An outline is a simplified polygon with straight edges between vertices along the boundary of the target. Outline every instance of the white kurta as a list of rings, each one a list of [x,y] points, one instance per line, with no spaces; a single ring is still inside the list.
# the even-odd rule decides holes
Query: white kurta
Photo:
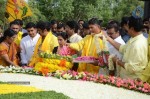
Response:
[[[33,55],[35,46],[40,36],[38,33],[34,38],[31,38],[29,35],[23,38],[21,41],[20,45],[21,51],[20,56],[21,54],[21,63],[24,64],[28,64],[28,63],[32,56]]]
[[[82,40],[82,37],[76,33],[72,35],[69,39],[70,42],[73,43],[80,42],[78,41]]]

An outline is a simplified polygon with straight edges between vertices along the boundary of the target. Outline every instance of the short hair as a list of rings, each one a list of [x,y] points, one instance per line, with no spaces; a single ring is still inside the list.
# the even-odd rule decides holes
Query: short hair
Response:
[[[119,27],[117,24],[108,24],[107,29],[110,29],[114,28],[115,32],[118,32],[120,28]]]
[[[27,29],[30,28],[36,28],[36,26],[33,22],[29,22],[29,24],[28,22],[25,28]]]
[[[123,25],[128,24],[129,18],[130,17],[122,17],[121,22],[121,27],[123,27]]]
[[[69,39],[68,38],[68,36],[66,32],[60,32],[62,33],[58,33],[57,36],[57,37],[60,36],[65,40]]]
[[[85,22],[83,21],[85,20],[80,19],[78,22],[79,23],[81,21]]]
[[[132,16],[130,17],[129,18],[128,24],[129,28],[133,27],[136,32],[140,32],[143,28],[143,23],[142,18],[135,18]]]
[[[114,20],[110,22],[109,22],[107,26],[107,29],[110,29],[114,28],[116,33],[117,32],[118,32],[120,28],[120,25],[118,21]]]
[[[21,25],[22,26],[23,25],[23,21],[20,19],[15,19],[14,21],[18,22],[20,26]]]
[[[90,25],[92,25],[96,24],[100,26],[101,26],[102,21],[97,18],[93,18],[89,20],[88,23]]]
[[[84,29],[89,29],[89,24],[86,22],[82,25]]]
[[[65,25],[62,23],[61,23],[57,25],[57,29],[65,28]]]
[[[45,30],[50,31],[50,26],[49,22],[39,21],[36,25],[36,27],[42,30],[47,29]]]
[[[57,24],[57,21],[55,20],[51,20],[50,24],[52,25]]]
[[[20,25],[19,22],[15,21],[11,21],[13,22],[10,22],[10,27],[13,25]]]
[[[75,32],[77,33],[77,32],[79,28],[79,27],[76,21],[72,20],[73,21],[69,21],[65,24],[68,26],[72,29],[74,29]]]

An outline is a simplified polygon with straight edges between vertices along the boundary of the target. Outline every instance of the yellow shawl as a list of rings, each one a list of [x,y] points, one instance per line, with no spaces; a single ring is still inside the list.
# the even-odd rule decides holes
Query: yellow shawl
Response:
[[[32,57],[30,61],[29,66],[34,66],[35,64],[38,60],[39,56],[39,52],[43,52],[52,53],[52,52],[54,48],[54,47],[58,46],[58,42],[57,37],[55,37],[50,31],[46,36],[43,42],[42,41],[42,36],[40,37],[35,47],[33,56]]]
[[[96,35],[87,35],[87,36],[80,41],[76,43],[72,43],[71,42],[70,47],[78,51],[82,50],[82,55],[80,56],[92,56],[96,58],[98,58],[98,52],[97,47],[101,49],[104,49],[104,47],[103,43],[101,39],[96,39],[96,42],[99,42],[97,43],[95,43],[95,41]],[[92,73],[98,73],[99,71],[99,66],[95,66],[91,64],[84,63],[80,63],[78,68],[78,72],[86,71]],[[97,35],[102,34],[102,32],[98,34]]]
[[[147,66],[144,70],[141,76],[140,75],[140,79],[142,79],[142,81],[147,82],[150,84],[150,33],[149,31],[148,44],[148,65]]]

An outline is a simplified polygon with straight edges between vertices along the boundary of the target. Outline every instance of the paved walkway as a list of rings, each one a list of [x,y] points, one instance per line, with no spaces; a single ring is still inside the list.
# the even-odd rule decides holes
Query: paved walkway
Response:
[[[30,84],[26,86],[33,86],[37,88],[39,88],[45,90],[54,90],[54,91],[62,93],[72,98],[77,99],[150,99],[150,95],[143,94],[141,93],[128,90],[121,88],[117,88],[112,86],[100,84],[95,83],[91,82],[82,81],[68,80],[61,80],[56,78],[50,77],[37,76],[24,74],[20,74],[4,73],[0,73],[0,81],[9,82],[30,82]]]

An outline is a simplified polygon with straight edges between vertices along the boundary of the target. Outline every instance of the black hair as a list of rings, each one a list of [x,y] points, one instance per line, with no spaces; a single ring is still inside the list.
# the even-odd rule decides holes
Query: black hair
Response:
[[[21,25],[22,26],[23,25],[23,21],[20,19],[15,19],[14,21],[18,22],[20,26]]]
[[[51,20],[50,24],[52,25],[57,24],[57,21],[55,20]]]
[[[149,19],[148,17],[144,19],[143,18],[143,23],[150,20]]]
[[[47,29],[45,30],[50,31],[50,23],[49,22],[39,21],[36,25],[36,27],[42,30]]]
[[[128,24],[129,18],[130,17],[122,17],[121,22],[121,27],[122,27],[126,24]]]
[[[68,37],[67,33],[63,32],[60,33],[59,34],[58,32],[57,37],[60,36],[65,40],[69,39],[68,38]]]
[[[10,27],[13,25],[20,25],[18,21],[14,21],[10,22]]]
[[[6,38],[7,37],[11,37],[15,35],[17,35],[17,34],[14,30],[10,29],[6,29],[8,30],[5,30],[3,35],[0,39],[0,43],[4,41]]]
[[[22,36],[23,39],[25,37],[29,34],[27,33],[23,33]]]
[[[65,25],[62,23],[61,23],[57,25],[57,29],[59,29],[64,28],[65,30]]]
[[[96,24],[100,26],[101,26],[102,21],[97,18],[93,18],[89,20],[88,23],[90,25],[92,25]]]
[[[83,21],[85,20],[80,19],[78,22],[79,23],[81,21],[85,22]]]
[[[77,33],[79,28],[79,26],[76,21],[69,21],[65,24],[68,26],[72,29],[74,29],[74,32]]]
[[[143,28],[143,23],[142,18],[135,18],[132,16],[130,17],[129,18],[128,24],[129,28],[133,27],[136,32],[140,32]]]
[[[86,21],[83,25],[82,23],[83,28],[85,29],[89,29],[89,26],[87,22]]]
[[[36,26],[33,22],[29,22],[29,24],[28,22],[25,28],[27,29],[30,28],[36,28]]]
[[[107,29],[111,29],[114,28],[116,33],[117,32],[120,30],[120,25],[118,21],[114,20],[110,22],[109,22],[107,26]]]

